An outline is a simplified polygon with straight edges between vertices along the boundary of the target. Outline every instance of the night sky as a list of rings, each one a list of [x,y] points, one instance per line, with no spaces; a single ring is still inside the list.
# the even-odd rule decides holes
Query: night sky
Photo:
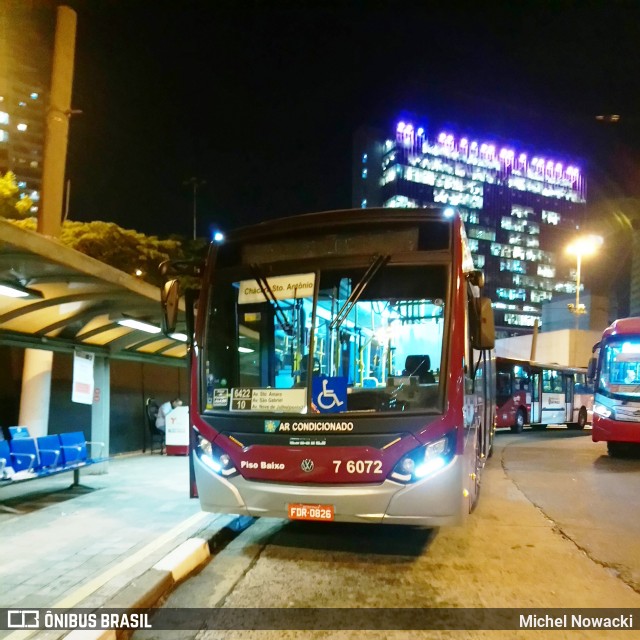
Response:
[[[635,194],[640,188],[640,2],[552,2],[448,3],[355,3],[195,2],[70,0],[78,15],[73,107],[84,112],[71,120],[67,173],[72,182],[70,218],[78,220],[105,219],[149,234],[192,233],[192,190],[182,183],[193,175],[206,182],[198,192],[199,234],[207,234],[210,224],[230,228],[270,218],[351,206],[351,135],[360,124],[390,128],[401,115],[424,123],[432,136],[445,125],[455,132],[511,143],[524,150],[579,163],[589,175],[589,199]],[[615,113],[622,117],[618,124],[599,123],[594,116]]]

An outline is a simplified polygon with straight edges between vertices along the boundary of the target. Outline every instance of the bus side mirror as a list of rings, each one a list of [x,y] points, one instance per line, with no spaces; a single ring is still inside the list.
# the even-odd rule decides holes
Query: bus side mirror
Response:
[[[478,314],[472,314],[470,318],[471,340],[471,346],[476,350],[489,350],[494,348],[495,344],[495,337],[494,314],[490,299],[482,296],[478,301]]]
[[[172,279],[165,282],[161,289],[161,301],[163,314],[162,321],[162,327],[163,333],[168,334],[175,333],[179,308],[179,283],[177,279]]]
[[[592,382],[595,378],[597,362],[597,358],[590,358],[588,363],[587,370],[587,379]]]

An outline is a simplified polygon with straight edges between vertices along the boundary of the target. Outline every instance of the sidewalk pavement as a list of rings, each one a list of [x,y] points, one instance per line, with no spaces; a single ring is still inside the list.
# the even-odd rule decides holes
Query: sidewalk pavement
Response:
[[[80,472],[80,486],[72,487],[73,473],[35,480],[0,489],[0,608],[127,608],[152,606],[173,588],[174,584],[208,560],[209,542],[242,526],[241,518],[201,512],[198,499],[189,499],[188,458],[183,456],[162,456],[148,453],[115,457],[108,464],[108,474],[92,475],[90,467]],[[15,640],[30,638],[60,638],[69,632],[0,631],[0,638]]]

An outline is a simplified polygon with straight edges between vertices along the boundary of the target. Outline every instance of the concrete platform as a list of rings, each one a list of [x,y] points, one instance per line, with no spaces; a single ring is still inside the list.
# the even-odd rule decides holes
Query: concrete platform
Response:
[[[232,516],[220,516],[201,512],[198,500],[188,498],[188,457],[147,454],[116,457],[108,463],[108,474],[92,475],[91,468],[81,471],[80,486],[71,487],[72,473],[0,488],[0,608],[116,608],[147,607],[157,603],[178,582],[208,561],[210,541],[239,527],[240,520]],[[67,633],[43,631],[0,631],[0,639],[63,638]]]

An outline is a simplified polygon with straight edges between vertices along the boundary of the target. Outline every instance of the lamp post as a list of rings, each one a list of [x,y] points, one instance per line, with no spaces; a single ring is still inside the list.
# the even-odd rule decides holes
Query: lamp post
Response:
[[[191,177],[190,179],[184,181],[183,185],[192,187],[193,195],[193,239],[196,240],[197,224],[197,190],[199,186],[206,184],[206,180],[201,180],[195,177]]]
[[[590,235],[577,238],[567,246],[567,252],[576,256],[576,263],[577,267],[576,274],[576,303],[567,305],[570,312],[575,314],[576,320],[576,329],[579,329],[580,315],[585,314],[586,310],[585,305],[580,303],[581,269],[582,258],[592,255],[597,252],[603,242],[603,238],[596,235]]]

